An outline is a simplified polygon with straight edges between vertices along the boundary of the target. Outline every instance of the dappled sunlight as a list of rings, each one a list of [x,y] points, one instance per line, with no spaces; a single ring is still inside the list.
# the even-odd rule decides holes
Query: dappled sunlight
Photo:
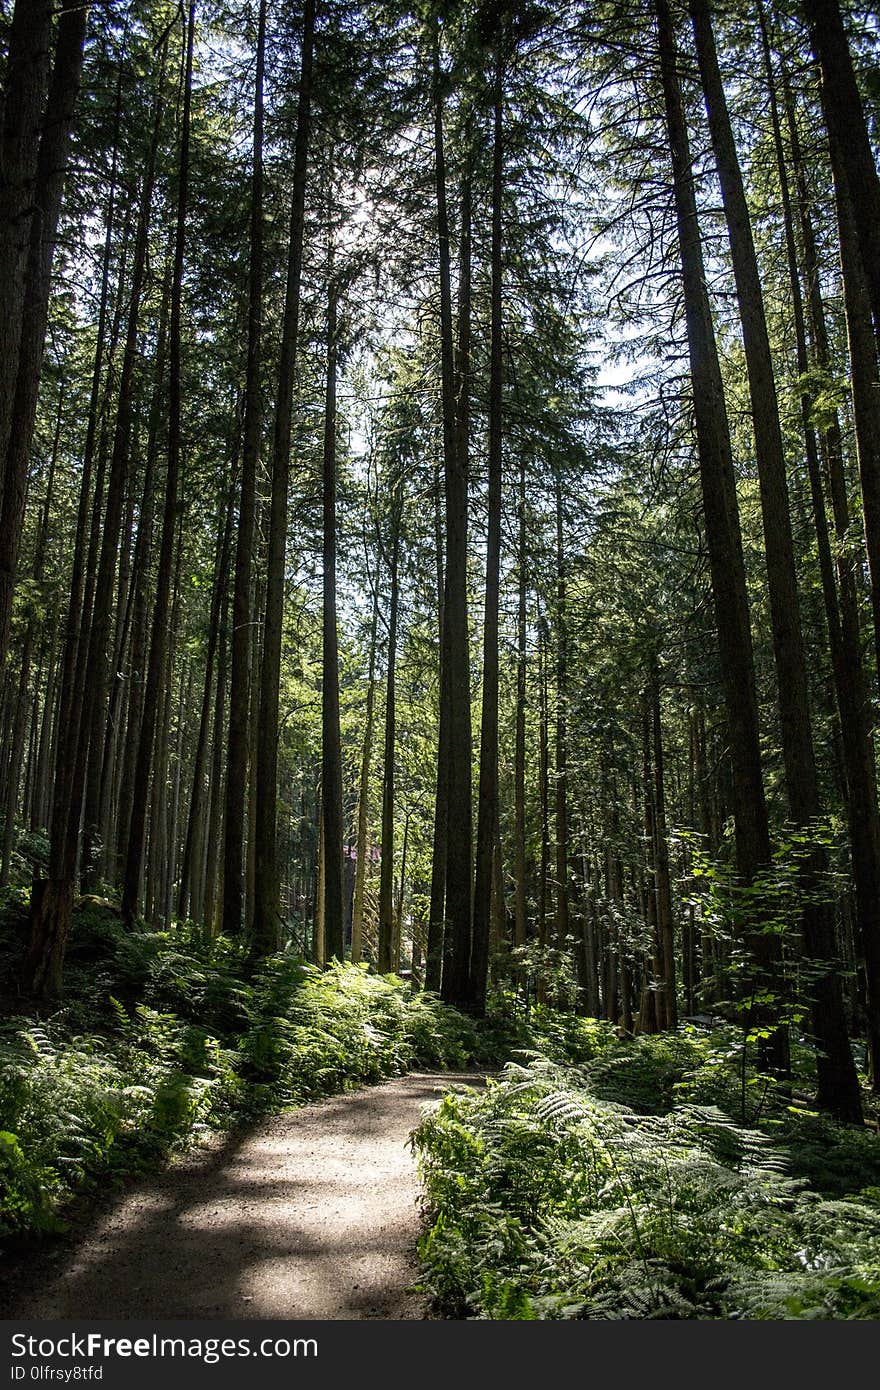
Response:
[[[446,1087],[481,1077],[434,1073],[404,1078],[280,1115],[184,1157],[160,1175],[115,1198],[90,1234],[48,1264],[18,1270],[22,1291],[6,1290],[11,1313],[42,1317],[312,1317],[421,1317],[421,1301],[408,1290],[417,1274],[413,1253],[418,1231],[416,1164],[407,1142],[410,1132]]]
[[[0,0],[0,1246],[0,1307],[19,1317],[865,1318],[880,1314],[880,173],[877,166],[880,28],[857,0],[432,1],[390,7],[384,0]]]

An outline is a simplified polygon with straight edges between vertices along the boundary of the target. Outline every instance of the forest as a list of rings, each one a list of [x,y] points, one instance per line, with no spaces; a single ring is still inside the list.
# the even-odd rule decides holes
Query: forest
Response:
[[[174,1166],[174,1155],[372,1082],[449,1070],[449,1083],[403,1125],[419,1173],[420,1232],[408,1276],[436,1317],[458,1319],[880,1319],[880,819],[876,748],[880,687],[880,28],[868,0],[150,0],[5,0],[0,18],[0,1233],[25,1272],[70,1237],[70,1213]],[[230,1279],[226,1315],[285,1317],[283,1302],[242,1311]],[[374,1311],[317,1316],[415,1316],[377,1293]]]

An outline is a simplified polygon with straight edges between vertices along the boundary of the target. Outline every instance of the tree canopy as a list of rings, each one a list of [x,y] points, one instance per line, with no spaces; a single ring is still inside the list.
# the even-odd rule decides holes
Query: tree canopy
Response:
[[[829,0],[568,5],[307,0],[299,7],[249,0],[130,0],[117,7],[19,0],[1,18],[3,117],[0,157],[0,801],[3,885],[30,913],[20,988],[44,1001],[63,993],[71,916],[84,893],[115,903],[129,929],[190,923],[205,941],[234,940],[256,963],[282,950],[321,966],[350,957],[480,1017],[501,996],[604,1019],[627,1035],[674,1031],[684,1017],[736,1020],[758,1073],[788,1085],[793,1048],[810,1048],[817,1105],[850,1122],[862,1117],[859,1066],[880,1089],[880,838],[875,751],[880,613],[880,315],[877,32],[861,5]]]

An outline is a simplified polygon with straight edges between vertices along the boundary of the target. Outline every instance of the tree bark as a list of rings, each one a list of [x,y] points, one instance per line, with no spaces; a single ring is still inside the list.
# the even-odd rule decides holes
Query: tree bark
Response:
[[[319,828],[318,833],[318,857],[316,875],[315,913],[313,937],[313,963],[322,968],[326,965],[325,906],[325,847],[322,799],[320,797],[318,809]]]
[[[399,973],[402,965],[402,941],[403,919],[406,889],[406,877],[408,865],[409,834],[411,814],[408,808],[404,820],[404,828],[401,855],[401,863],[397,899],[394,917],[394,925],[391,954],[393,971]]]
[[[206,781],[208,743],[212,709],[212,692],[215,663],[220,632],[220,612],[227,587],[232,527],[232,503],[231,492],[234,487],[234,477],[230,482],[230,497],[222,509],[225,516],[217,548],[209,623],[202,699],[192,778],[192,787],[183,854],[177,903],[177,918],[182,921],[189,914],[201,857],[200,829],[204,821],[203,807],[209,790]]]
[[[858,88],[838,0],[803,0],[803,9],[809,25],[814,52],[821,68],[821,100],[831,144],[832,165],[845,180],[852,203],[855,231],[866,277],[875,334],[880,335],[880,244],[877,233],[880,222],[880,181],[871,145],[861,96]]]
[[[167,354],[171,283],[170,264],[164,276],[155,355],[153,367],[145,463],[132,568],[132,631],[129,666],[129,692],[126,731],[120,780],[119,810],[115,848],[116,878],[123,874],[127,851],[136,760],[138,753],[148,653],[149,617],[149,601],[152,576],[151,560],[156,506],[155,476],[160,446],[160,435]]]
[[[147,269],[149,228],[164,105],[164,49],[154,106],[154,120],[146,171],[142,185],[133,259],[125,336],[118,391],[118,399],[103,521],[100,523],[100,495],[96,495],[95,540],[100,542],[88,644],[77,678],[88,693],[88,709],[83,711],[76,761],[84,763],[83,860],[88,875],[99,837],[100,799],[105,730],[107,725],[114,638],[113,615],[114,593],[126,488],[130,469],[131,439],[134,414],[134,387],[138,353],[139,319]],[[78,822],[80,814],[79,798],[71,802],[73,819]]]
[[[271,496],[257,737],[256,782],[256,823],[251,832],[255,843],[255,881],[252,944],[256,954],[268,954],[281,944],[280,883],[277,855],[277,805],[278,719],[285,574],[293,387],[299,332],[307,161],[310,127],[315,11],[315,0],[305,0],[294,156],[292,199],[285,302],[281,339],[273,445]]]
[[[526,791],[525,782],[526,736],[527,653],[526,640],[527,606],[526,506],[525,487],[525,451],[520,456],[518,511],[518,585],[515,730],[514,809],[515,910],[514,943],[516,947],[525,947],[527,936],[526,827]]]
[[[439,648],[441,655],[439,676],[437,774],[435,789],[428,929],[425,970],[425,990],[440,993],[444,958],[449,944],[445,928],[446,876],[449,824],[449,777],[450,755],[448,661],[443,657],[445,637],[443,540],[440,516],[440,480],[438,475],[435,487],[435,526],[438,591],[437,595]]]
[[[226,741],[224,736],[228,640],[229,594],[226,588],[222,597],[215,692],[208,828],[204,873],[203,920],[205,938],[216,936],[222,915],[221,856],[221,833],[224,799],[224,780],[223,757]]]
[[[708,0],[689,0],[699,66],[730,241],[749,383],[762,514],[783,758],[789,809],[794,824],[808,832],[822,813],[816,770],[784,448],[763,298],[748,209],[717,58]],[[819,889],[827,871],[827,857],[817,845],[802,859],[799,876],[806,900],[802,915],[803,945],[816,976],[811,991],[812,1026],[817,1045],[818,1103],[848,1121],[862,1118],[859,1086],[847,1034],[840,977],[836,967],[833,921],[829,905],[821,901]]]
[[[4,821],[0,875],[0,888],[9,883],[11,857],[15,844],[15,828],[19,806],[20,772],[23,764],[25,741],[27,730],[27,706],[31,667],[36,636],[36,621],[31,618],[25,631],[19,661],[19,675],[15,717],[11,742],[3,745],[10,748],[6,785],[4,789]],[[53,497],[55,474],[59,452],[64,390],[62,386],[59,396],[53,445],[50,458],[46,489],[36,540],[32,575],[35,587],[39,588],[43,580],[45,554]],[[36,677],[39,689],[39,670]],[[25,789],[25,807],[28,796]]]
[[[504,164],[503,60],[499,50],[495,65],[493,96],[493,150],[492,163],[490,333],[487,526],[482,689],[477,831],[471,955],[468,994],[470,1011],[479,1017],[485,1013],[492,911],[493,859],[498,829],[499,774],[498,769],[499,745],[498,718],[499,684],[499,599],[501,544],[503,384],[502,259]]]
[[[396,723],[395,702],[396,663],[399,586],[400,497],[398,493],[392,500],[392,523],[391,554],[389,571],[390,585],[386,687],[381,854],[379,904],[378,971],[384,975],[393,969],[393,952],[395,917],[393,898]]]
[[[538,984],[538,1002],[546,1003],[546,990],[543,978],[543,973],[549,937],[547,915],[550,848],[549,739],[549,710],[547,664],[547,624],[539,610],[538,623],[539,746],[538,775],[541,831],[537,897],[538,937],[542,972]]]
[[[846,783],[845,793],[855,889],[857,929],[866,961],[871,955],[871,942],[880,942],[880,811],[878,807],[875,759],[870,727],[868,688],[863,658],[859,611],[857,562],[848,545],[850,518],[840,427],[835,410],[822,431],[822,452],[829,480],[837,548],[837,584],[834,573],[816,435],[812,424],[813,404],[809,389],[801,394],[801,415],[816,531]],[[829,337],[820,285],[818,252],[810,214],[805,172],[791,93],[783,73],[783,94],[794,176],[812,346],[816,364],[824,374],[830,369]],[[810,363],[792,205],[764,11],[759,13],[785,225],[787,260],[792,294],[798,373],[807,382]],[[880,1024],[875,1016],[870,1028],[874,1077],[879,1074]],[[880,982],[878,978],[871,998],[880,996]],[[868,530],[869,501],[865,498],[864,511]]]
[[[231,937],[240,934],[245,926],[245,892],[243,855],[248,753],[249,700],[251,645],[251,578],[256,516],[256,482],[262,431],[261,358],[263,278],[263,166],[266,0],[260,0],[257,46],[253,128],[252,183],[250,221],[250,257],[248,291],[248,344],[245,390],[245,409],[241,483],[235,557],[232,641],[224,831],[223,932]]]
[[[657,655],[652,653],[649,684],[651,717],[651,734],[653,749],[653,795],[655,847],[654,856],[657,896],[657,922],[663,1008],[663,1027],[673,1031],[678,1025],[674,922],[672,904],[666,810],[660,693],[660,671]]]
[[[33,216],[41,124],[48,79],[52,21],[54,6],[51,0],[16,0],[9,30],[0,132],[0,464],[6,459],[18,364],[31,224]],[[0,495],[2,499],[4,469],[0,466]]]
[[[121,904],[124,919],[132,923],[137,913],[146,828],[146,816],[157,715],[167,666],[169,610],[178,512],[181,460],[181,347],[183,280],[189,186],[191,104],[196,0],[190,0],[186,23],[186,49],[174,257],[171,286],[169,332],[168,451],[163,514],[150,647],[144,695]]]
[[[472,817],[470,672],[467,583],[468,467],[467,449],[470,377],[470,257],[463,240],[470,234],[466,223],[463,227],[462,270],[459,286],[459,310],[458,395],[456,399],[456,364],[454,360],[449,238],[439,42],[439,33],[434,35],[432,88],[440,301],[441,393],[446,520],[446,549],[443,639],[441,654],[441,695],[445,680],[448,703],[448,770],[445,788],[447,804],[444,961],[441,990],[444,1001],[465,1006],[469,1000],[472,910]]]
[[[323,569],[322,676],[322,790],[323,794],[325,943],[327,959],[345,961],[344,866],[343,859],[344,842],[337,613],[337,531],[336,498],[337,448],[336,444],[337,416],[338,289],[331,279],[328,301],[326,383],[323,452]]]
[[[662,86],[671,158],[701,485],[712,586],[731,749],[734,824],[739,876],[744,884],[750,884],[771,859],[770,837],[762,777],[753,655],[734,468],[722,381],[708,296],[693,182],[693,170],[677,66],[678,62],[674,32],[667,0],[655,0]],[[755,968],[747,989],[753,994],[768,991],[778,997],[781,982],[778,944],[769,936],[745,929]],[[762,1059],[780,1073],[788,1069],[788,1051],[785,1030],[773,1030]],[[747,1022],[758,1019],[760,1012],[747,1004]]]
[[[374,582],[373,601],[369,648],[366,707],[364,718],[364,731],[359,786],[354,889],[352,906],[351,963],[359,963],[362,955],[364,896],[368,847],[369,780],[372,752],[376,680],[375,672],[379,595],[379,575],[377,571]]]
[[[857,460],[862,500],[863,523],[868,563],[876,658],[880,672],[880,371],[877,354],[877,340],[872,332],[863,261],[857,239],[851,202],[845,181],[838,175],[834,180],[840,242],[840,252],[850,365],[850,378]]]
[[[31,215],[13,399],[8,428],[0,521],[0,671],[4,668],[8,650],[13,592],[16,582],[27,487],[28,463],[36,419],[56,238],[67,171],[68,150],[76,100],[79,92],[88,9],[87,0],[62,0],[53,67],[37,156],[33,211]],[[13,261],[18,259],[12,247]],[[42,12],[37,21],[42,26]]]
[[[564,524],[561,476],[557,467],[555,474],[556,575],[556,707],[554,792],[555,796],[555,859],[556,893],[555,932],[557,950],[564,951],[569,933],[568,836],[568,744],[567,721],[568,686],[568,659],[566,575],[564,547]]]
[[[31,938],[23,973],[24,985],[38,996],[51,997],[58,994],[73,904],[80,821],[89,753],[99,757],[107,691],[111,609],[131,432],[133,383],[139,309],[144,279],[148,231],[163,106],[164,49],[154,108],[153,132],[142,187],[132,268],[125,344],[119,382],[119,397],[96,576],[91,553],[85,561],[81,611],[75,581],[72,590],[65,644],[65,681],[62,687],[48,878],[35,884],[31,902]],[[77,637],[81,614],[91,614],[87,641]],[[96,481],[93,513],[100,515],[102,486]],[[84,703],[86,690],[90,701],[87,718]],[[80,517],[89,500],[81,497]],[[103,449],[99,442],[99,477]],[[92,539],[97,542],[99,532],[95,526]]]

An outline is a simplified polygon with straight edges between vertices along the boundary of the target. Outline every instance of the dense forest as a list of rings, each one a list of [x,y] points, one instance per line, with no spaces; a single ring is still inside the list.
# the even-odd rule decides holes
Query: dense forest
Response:
[[[555,1259],[571,1254],[586,1179],[585,1125],[623,1159],[637,1136],[620,1107],[656,1116],[631,1161],[659,1179],[663,1151],[749,1170],[728,1204],[797,1201],[758,1144],[812,1122],[811,1153],[837,1145],[836,1188],[804,1169],[816,1192],[852,1202],[847,1291],[817,1312],[804,1288],[755,1314],[741,1227],[737,1296],[645,1295],[624,1316],[879,1316],[880,830],[875,739],[880,696],[880,32],[868,5],[846,0],[611,0],[581,5],[479,0],[118,0],[14,0],[0,14],[0,868],[4,1077],[0,1166],[12,1186],[6,1230],[51,1229],[56,1198],[100,1166],[59,1121],[51,1141],[35,1115],[97,1105],[123,1048],[148,1096],[94,1120],[94,1132],[177,1131],[205,1114],[211,1085],[228,1113],[298,1100],[417,1064],[519,1061],[480,1097],[450,1100],[418,1130],[433,1212],[457,1203],[470,1261],[481,1242],[479,1145],[508,1145],[509,1222],[540,1205],[530,1144],[559,1133]],[[428,1244],[433,1294],[451,1317],[607,1316],[632,1282],[624,1264],[603,1287],[545,1282],[547,1251],[514,1242],[466,1281],[447,1237]],[[716,1118],[670,1118],[681,1087]],[[367,1057],[362,1032],[376,1026],[387,1050]],[[290,1042],[293,1016],[313,1043]]]

